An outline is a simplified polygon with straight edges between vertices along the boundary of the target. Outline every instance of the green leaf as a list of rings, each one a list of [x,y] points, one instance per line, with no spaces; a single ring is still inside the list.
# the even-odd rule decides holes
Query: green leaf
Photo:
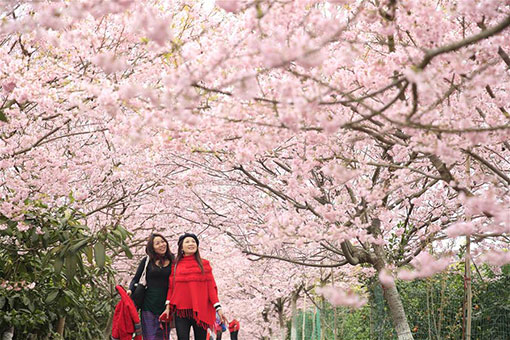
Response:
[[[7,123],[9,122],[8,119],[3,110],[0,110],[0,121]]]
[[[4,306],[6,302],[6,298],[4,296],[0,296],[0,308],[1,310]]]
[[[117,225],[115,229],[119,231],[120,234],[122,239],[125,239],[128,235],[128,234],[127,230],[122,227],[119,225]]]
[[[122,240],[123,238],[123,236],[122,232],[118,229],[114,229],[113,231],[112,229],[112,234],[114,234],[118,240]]]
[[[78,252],[78,251],[88,243],[88,239],[82,239],[69,248],[69,252],[70,251],[74,253]]]
[[[104,244],[101,242],[97,242],[94,247],[94,254],[96,263],[98,267],[103,268],[105,264],[105,259],[106,255],[105,248]]]
[[[71,204],[75,202],[75,199],[73,195],[72,190],[69,194],[70,204],[71,202]]]
[[[31,312],[34,312],[35,308],[35,307],[32,300],[29,300],[28,307]]]
[[[15,303],[16,301],[15,296],[10,296],[12,297],[8,297],[7,300],[11,309],[14,309]]]
[[[503,273],[504,274],[508,276],[509,274],[510,276],[510,264],[506,264],[508,265],[503,265],[501,268],[501,269]]]
[[[45,303],[49,303],[48,304],[54,301],[57,297],[59,293],[59,291],[57,290],[52,291],[50,294],[49,293],[45,301]]]
[[[67,256],[65,260],[66,271],[68,282],[73,279],[76,272],[77,259],[75,255],[74,254],[70,254],[72,255]]]
[[[128,246],[124,245],[123,248],[125,254],[129,259],[133,258],[133,255]]]
[[[71,211],[70,209],[65,209],[64,214],[64,220],[67,222],[71,217],[72,212]]]
[[[54,266],[56,274],[59,275],[61,272],[63,266],[63,262],[62,258],[58,257],[55,258]]]
[[[63,291],[64,295],[65,295],[72,300],[77,300],[76,296],[74,292],[70,290],[65,290]]]
[[[93,263],[93,248],[94,247],[88,246],[85,251],[86,251],[86,254],[88,262],[91,264]]]
[[[38,241],[39,235],[34,231],[36,230],[32,230],[31,238],[31,242],[34,243]]]

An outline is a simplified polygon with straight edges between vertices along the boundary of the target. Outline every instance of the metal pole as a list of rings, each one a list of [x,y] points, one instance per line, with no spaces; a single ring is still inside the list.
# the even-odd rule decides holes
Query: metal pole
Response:
[[[471,242],[470,237],[468,234],[466,237],[466,243],[465,266],[465,285],[464,283],[465,291],[465,304],[465,340],[471,340],[471,333],[472,311],[472,303],[471,266]],[[470,161],[469,155],[466,160],[466,171],[468,179],[470,179],[471,170]],[[466,221],[470,222],[471,220],[470,216],[468,216]]]
[[[334,340],[337,340],[337,307],[335,306],[333,306],[334,310],[334,319],[333,328],[334,326],[333,332],[334,336]],[[332,286],[334,286],[335,281],[334,280],[334,272],[332,268],[331,271]]]
[[[471,268],[470,252],[471,244],[470,236],[466,236],[466,244],[465,267],[465,281],[466,303],[465,309],[466,313],[466,321],[465,319],[466,325],[465,340],[471,340],[471,334],[472,312],[472,301]]]
[[[305,289],[305,293],[303,296],[303,310],[302,314],[303,318],[302,329],[302,335],[301,339],[304,340],[305,340],[306,320],[306,286]]]

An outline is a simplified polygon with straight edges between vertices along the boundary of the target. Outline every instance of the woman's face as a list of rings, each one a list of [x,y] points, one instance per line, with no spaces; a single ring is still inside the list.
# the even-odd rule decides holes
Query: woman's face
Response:
[[[167,245],[166,243],[161,237],[157,236],[153,238],[153,247],[155,252],[159,255],[163,255],[165,254],[167,249]]]
[[[192,237],[186,237],[183,241],[182,247],[185,256],[195,254],[198,248],[198,247],[194,238]]]

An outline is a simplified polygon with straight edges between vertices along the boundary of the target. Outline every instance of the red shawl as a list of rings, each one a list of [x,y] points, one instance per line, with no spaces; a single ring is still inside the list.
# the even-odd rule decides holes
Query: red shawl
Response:
[[[217,288],[209,261],[202,259],[204,271],[203,274],[194,256],[185,256],[178,262],[175,272],[175,279],[173,272],[169,279],[169,287],[167,297],[172,311],[175,311],[177,316],[184,318],[193,318],[199,326],[205,329],[213,327],[216,319],[214,304],[219,302],[218,297]]]

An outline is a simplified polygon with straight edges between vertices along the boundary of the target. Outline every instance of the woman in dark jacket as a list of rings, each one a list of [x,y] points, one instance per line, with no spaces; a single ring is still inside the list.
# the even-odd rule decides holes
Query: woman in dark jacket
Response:
[[[142,308],[142,331],[144,340],[163,340],[168,337],[169,332],[165,331],[168,334],[165,334],[159,323],[159,317],[165,309],[165,304],[168,288],[169,278],[171,274],[172,264],[174,256],[170,251],[167,241],[163,235],[159,234],[152,234],[149,238],[146,248],[147,257],[143,259],[139,265],[135,275],[129,286],[128,294],[130,296],[139,282],[145,267],[147,259],[149,260],[146,271],[146,288]]]

